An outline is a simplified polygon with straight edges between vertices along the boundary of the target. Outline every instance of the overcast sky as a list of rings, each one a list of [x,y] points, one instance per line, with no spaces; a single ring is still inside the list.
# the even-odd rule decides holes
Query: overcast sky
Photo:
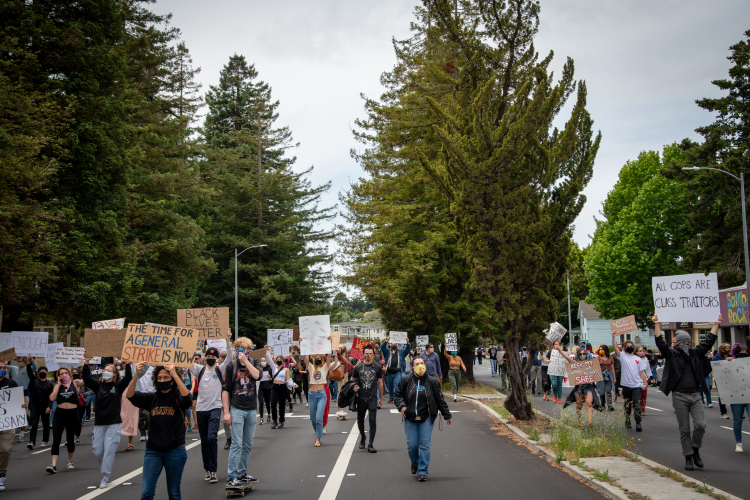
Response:
[[[603,137],[592,179],[585,192],[588,200],[576,223],[575,240],[582,246],[588,245],[595,226],[594,221],[623,164],[645,150],[661,150],[664,145],[688,137],[699,140],[694,129],[711,121],[712,116],[695,105],[696,98],[721,96],[710,80],[727,77],[729,47],[742,39],[744,30],[750,29],[750,2],[743,0],[541,0],[541,23],[535,46],[542,56],[554,49],[556,75],[568,56],[575,60],[576,78],[587,80],[589,110]],[[359,147],[350,133],[356,119],[364,116],[360,93],[377,98],[382,92],[378,77],[396,63],[390,39],[408,38],[415,0],[383,0],[372,2],[345,0],[212,0],[160,0],[151,8],[158,13],[173,13],[173,25],[179,28],[197,66],[203,68],[199,78],[204,91],[217,84],[220,70],[232,54],[242,54],[255,66],[261,79],[272,85],[274,98],[281,101],[279,125],[289,125],[300,146],[296,151],[298,170],[314,165],[313,184],[331,181],[333,186],[323,201],[329,206],[338,203],[338,194],[364,173],[349,155],[350,148]]]

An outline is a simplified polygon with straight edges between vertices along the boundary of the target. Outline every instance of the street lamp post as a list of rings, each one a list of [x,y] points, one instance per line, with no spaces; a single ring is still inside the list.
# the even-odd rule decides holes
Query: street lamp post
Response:
[[[746,214],[745,189],[744,184],[744,174],[740,172],[740,176],[738,177],[724,170],[714,168],[702,167],[683,167],[682,170],[687,171],[712,170],[724,173],[740,181],[741,185],[741,201],[743,230],[744,252],[744,259],[746,278],[746,285],[750,277],[750,259],[748,253],[747,219]]]
[[[237,260],[239,255],[250,249],[264,247],[268,245],[263,244],[245,248],[245,249],[238,253],[236,247],[235,250],[234,271],[235,281],[235,309],[234,313],[235,319],[235,333],[234,338],[236,342],[238,335],[238,279]]]

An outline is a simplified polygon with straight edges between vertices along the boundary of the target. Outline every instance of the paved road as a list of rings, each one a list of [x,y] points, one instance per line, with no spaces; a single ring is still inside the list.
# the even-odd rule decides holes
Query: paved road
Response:
[[[691,472],[684,470],[684,459],[682,455],[677,425],[671,403],[671,394],[669,398],[656,388],[651,388],[648,393],[646,415],[643,419],[643,431],[639,433],[632,429],[627,435],[642,440],[636,444],[636,451],[643,456],[657,462],[671,467],[699,481],[704,480],[710,485],[742,498],[750,498],[750,484],[747,479],[750,471],[750,425],[746,420],[743,428],[744,436],[745,454],[734,453],[735,444],[730,410],[730,420],[721,419],[718,404],[718,394],[714,391],[713,398],[714,408],[705,408],[707,428],[701,452],[701,456],[705,464],[704,469]],[[476,378],[482,382],[497,386],[499,382],[499,377],[492,378],[489,362],[485,361],[481,366],[477,364],[474,368]],[[534,396],[533,401],[536,408],[550,415],[554,415],[563,410],[561,406]],[[618,412],[605,412],[595,418],[604,423],[608,419],[613,418],[624,425],[624,416]],[[563,399],[573,390],[563,388]],[[573,406],[569,406],[565,411],[574,414],[575,410]]]
[[[434,428],[430,477],[426,483],[419,483],[411,473],[400,415],[391,412],[392,404],[378,412],[377,454],[369,454],[355,446],[356,420],[339,421],[332,417],[321,448],[313,448],[314,436],[308,417],[302,413],[293,413],[283,430],[272,430],[269,424],[257,428],[248,472],[261,480],[250,495],[269,498],[297,498],[329,500],[365,497],[369,500],[419,497],[432,498],[488,498],[501,494],[509,498],[526,497],[540,478],[547,485],[556,484],[556,499],[585,500],[601,500],[603,496],[502,433],[483,412],[468,402],[448,403],[455,413],[452,426],[443,425],[443,432]],[[27,450],[24,443],[16,444],[7,475],[7,490],[0,495],[9,499],[46,498],[56,500],[88,500],[98,497],[113,500],[139,498],[141,486],[140,468],[142,464],[144,444],[136,441],[134,451],[124,452],[125,438],[116,456],[112,482],[119,484],[106,490],[88,489],[99,484],[99,465],[91,453],[91,436],[93,424],[83,426],[82,443],[76,450],[74,471],[61,468],[57,475],[49,476],[43,470],[49,462],[49,451],[33,453]],[[228,451],[219,450],[219,484],[209,484],[204,481],[198,436],[196,432],[188,434],[189,456],[182,482],[182,494],[185,499],[223,498]],[[167,498],[163,474],[155,498]],[[307,409],[295,404],[295,409],[306,413]],[[332,476],[340,472],[340,482]],[[223,434],[219,444],[225,444]]]

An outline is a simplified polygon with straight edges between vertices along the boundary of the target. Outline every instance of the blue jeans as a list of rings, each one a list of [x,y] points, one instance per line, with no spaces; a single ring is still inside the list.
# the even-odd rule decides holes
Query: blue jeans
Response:
[[[711,377],[712,376],[709,375],[705,376],[706,387],[707,386],[708,387],[708,391],[705,395],[705,399],[707,400],[707,404],[710,405],[712,404],[711,393]],[[704,398],[704,393],[703,389],[699,385],[699,389],[701,394],[702,401]],[[705,400],[704,403],[705,405]]]
[[[394,400],[395,390],[399,383],[402,377],[401,371],[394,373],[386,373],[386,385],[389,396],[389,400]]]
[[[228,463],[228,472],[227,483],[233,479],[238,479],[246,475],[248,463],[253,443],[257,420],[257,414],[256,410],[242,410],[232,407],[230,409],[232,432],[232,442],[229,454]]]
[[[497,373],[497,360],[495,359],[490,359],[491,369],[491,373],[492,375],[496,375]]]
[[[404,426],[407,442],[407,450],[412,464],[418,466],[418,474],[427,476],[430,458],[431,434],[434,426],[428,419],[419,423],[404,419]]]
[[[171,500],[181,500],[181,495],[180,486],[184,468],[187,460],[188,455],[185,446],[183,445],[166,452],[159,452],[146,448],[143,464],[143,472],[142,493],[141,500],[151,500],[154,498],[155,490],[162,468],[164,468],[166,474],[168,497]]]
[[[196,424],[198,428],[201,441],[201,449],[204,468],[207,472],[217,472],[218,438],[218,433],[220,425],[222,409],[217,408],[207,411],[201,411],[197,412],[197,420]]]
[[[319,389],[321,390],[309,391],[308,395],[309,411],[311,423],[316,434],[316,439],[321,439],[323,430],[323,421],[325,413],[325,408],[327,399],[325,389]]]
[[[333,380],[329,380],[329,389],[331,394],[331,398],[333,399],[337,399],[338,393],[338,385],[337,381]]]
[[[549,375],[553,396],[554,397],[561,398],[562,394],[562,386],[564,378],[565,377],[561,376]]]
[[[733,428],[736,444],[742,444],[742,421],[743,413],[747,413],[748,418],[750,419],[750,402],[745,404],[730,404],[731,409],[733,416]]]

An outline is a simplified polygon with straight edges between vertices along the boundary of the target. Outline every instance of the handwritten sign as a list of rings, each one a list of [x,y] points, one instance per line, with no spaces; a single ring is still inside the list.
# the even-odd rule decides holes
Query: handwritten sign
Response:
[[[308,316],[299,318],[300,338],[300,349],[302,355],[323,354],[327,354],[331,352],[331,342],[328,338],[331,332],[330,323],[330,316],[326,315]]]
[[[138,324],[129,324],[121,357],[132,362],[143,362],[148,365],[160,365],[171,363],[178,367],[193,368],[193,357],[195,341],[197,334],[196,330],[171,326],[162,326]]]
[[[126,329],[85,329],[85,347],[88,356],[113,357],[119,357],[122,353],[127,331]]]
[[[98,356],[96,357],[94,357],[90,358],[88,364],[91,365],[98,365],[102,363],[102,357]],[[93,375],[93,370],[92,373]]]
[[[289,348],[293,341],[293,329],[267,329],[267,345],[274,347],[274,352],[276,355],[289,356]]]
[[[213,347],[219,350],[220,354],[227,351],[227,343],[226,339],[206,339],[206,348]]]
[[[0,332],[0,351],[4,352],[12,349],[15,351],[13,344],[13,336],[11,332]]]
[[[429,342],[429,336],[425,335],[423,336],[416,336],[417,351],[420,352],[424,351],[427,343]]]
[[[14,332],[12,334],[12,341],[17,355],[26,357],[27,356],[45,356],[47,352],[48,334],[47,332]]]
[[[246,357],[253,359],[259,360],[262,358],[266,357],[266,351],[262,349],[258,349],[248,352]],[[272,357],[275,357],[273,353],[273,347],[269,346],[270,348]],[[267,359],[267,363],[271,364],[272,365],[273,364],[272,360]]]
[[[177,327],[192,329],[197,333],[197,338],[225,338],[229,327],[229,307],[220,307],[218,308],[209,308],[177,309]]]
[[[8,430],[27,426],[26,410],[21,406],[24,402],[24,389],[21,387],[8,388],[0,389],[0,431]]]
[[[124,329],[124,322],[125,318],[120,318],[118,319],[106,320],[93,322],[91,329],[99,330],[102,329]]]
[[[610,321],[611,331],[612,335],[619,335],[630,332],[637,331],[638,329],[634,315],[631,315],[626,317]]]
[[[11,347],[12,348],[0,352],[0,360],[11,360],[16,359],[17,356],[15,352],[15,348]]]
[[[562,325],[557,322],[550,323],[550,327],[547,333],[546,338],[547,339],[554,343],[555,342],[561,340],[568,331]]]
[[[398,332],[392,331],[389,333],[390,339],[391,344],[404,344],[408,343],[408,336],[407,332]]]
[[[655,312],[658,316],[660,321],[673,322],[683,321],[704,322],[715,322],[721,312],[717,274],[713,272],[707,276],[701,273],[693,274],[659,277],[652,277],[652,287]]]
[[[568,368],[568,377],[570,378],[573,385],[590,384],[603,380],[598,358],[571,363]]]
[[[566,368],[567,364],[564,358],[558,351],[553,349],[550,354],[550,363],[548,369],[548,375],[562,376],[566,376],[567,372]]]
[[[59,346],[55,349],[54,361],[59,364],[64,363],[73,363],[77,364],[84,359],[84,348]]]
[[[745,404],[750,403],[750,358],[737,358],[729,361],[719,361],[711,362],[712,369],[721,400],[726,404]]]
[[[455,352],[458,350],[457,343],[457,333],[445,333],[445,348],[447,352]]]

